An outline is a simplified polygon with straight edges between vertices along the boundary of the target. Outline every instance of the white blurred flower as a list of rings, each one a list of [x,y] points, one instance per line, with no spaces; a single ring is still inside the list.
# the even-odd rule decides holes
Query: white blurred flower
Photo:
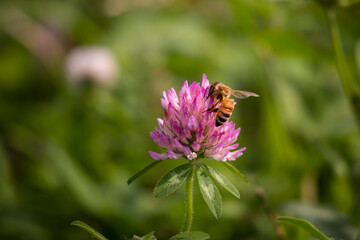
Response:
[[[75,83],[79,83],[87,79],[93,81],[98,84],[104,86],[112,86],[116,80],[118,76],[119,71],[117,62],[116,58],[112,52],[107,48],[98,46],[75,47],[68,55],[66,61],[65,69],[67,76],[71,82]]]

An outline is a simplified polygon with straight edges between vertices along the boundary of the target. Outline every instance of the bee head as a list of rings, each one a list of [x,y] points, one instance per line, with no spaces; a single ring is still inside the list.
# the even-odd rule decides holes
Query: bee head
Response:
[[[208,97],[214,95],[215,89],[218,84],[218,82],[213,82],[210,86],[209,90],[209,94]]]

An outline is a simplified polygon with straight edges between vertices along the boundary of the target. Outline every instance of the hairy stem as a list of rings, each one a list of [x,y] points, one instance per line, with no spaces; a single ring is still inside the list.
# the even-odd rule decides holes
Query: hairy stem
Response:
[[[185,214],[184,221],[182,229],[182,232],[189,231],[190,231],[192,223],[193,217],[193,185],[196,168],[194,165],[191,170],[191,173],[188,175],[186,183],[185,202],[186,213]]]

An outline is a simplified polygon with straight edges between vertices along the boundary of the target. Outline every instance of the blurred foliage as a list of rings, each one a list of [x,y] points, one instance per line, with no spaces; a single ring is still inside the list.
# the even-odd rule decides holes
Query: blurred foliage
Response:
[[[297,218],[290,217],[286,217],[282,216],[283,217],[278,217],[278,220],[284,222],[295,224],[297,226],[302,228],[312,235],[318,239],[323,240],[333,240],[333,238],[330,239],[326,236],[318,229],[312,224],[306,220]]]
[[[212,81],[220,81],[236,89],[248,90],[260,94],[261,98],[238,101],[232,119],[242,130],[239,139],[240,146],[247,146],[246,154],[234,163],[249,178],[250,184],[238,181],[242,199],[233,199],[230,193],[223,192],[223,216],[216,221],[201,198],[199,189],[195,189],[195,212],[193,230],[205,231],[214,239],[281,239],[270,213],[286,214],[304,218],[308,220],[319,219],[335,238],[354,239],[360,227],[360,141],[356,116],[360,114],[354,111],[343,89],[331,38],[327,11],[330,6],[336,13],[344,56],[355,85],[360,83],[360,7],[357,0],[324,1],[296,0],[229,0],[225,1],[113,0],[18,1],[2,0],[0,6],[0,239],[89,239],[89,235],[69,225],[78,218],[103,233],[110,239],[122,239],[126,236],[143,235],[155,230],[158,239],[166,239],[179,232],[184,212],[183,192],[179,191],[167,199],[155,199],[152,195],[153,188],[160,177],[170,169],[184,162],[167,161],[144,175],[134,184],[127,186],[126,179],[151,162],[147,150],[160,150],[152,141],[148,134],[157,124],[156,118],[163,116],[160,100],[162,92],[172,87],[178,90],[184,80],[200,81],[203,72]],[[101,46],[111,50],[115,55],[119,71],[112,86],[105,86],[91,78],[80,82],[73,82],[66,73],[66,57],[75,46]],[[293,228],[287,231],[285,239],[305,239],[310,237],[300,229]],[[233,182],[239,179],[219,163],[208,161],[209,165],[216,166]],[[264,189],[260,198],[257,185]],[[312,213],[314,218],[300,214]]]

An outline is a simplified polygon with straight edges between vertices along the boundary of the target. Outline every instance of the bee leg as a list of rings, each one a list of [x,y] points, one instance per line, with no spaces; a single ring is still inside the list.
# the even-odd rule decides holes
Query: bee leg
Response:
[[[205,112],[214,112],[215,109],[218,103],[219,102],[215,102],[210,108],[204,111]],[[217,109],[216,110],[217,112]]]

